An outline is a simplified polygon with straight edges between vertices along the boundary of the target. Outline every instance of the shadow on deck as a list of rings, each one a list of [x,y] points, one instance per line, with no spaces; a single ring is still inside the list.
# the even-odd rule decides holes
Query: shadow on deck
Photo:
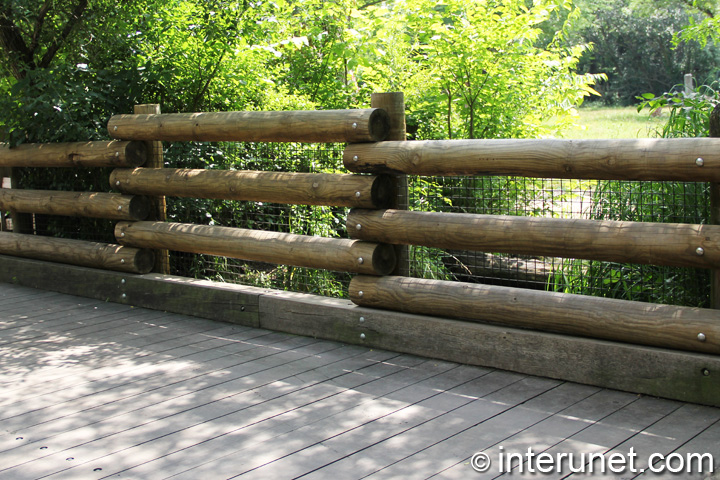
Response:
[[[500,455],[536,453],[569,454],[560,474],[556,464],[545,478],[564,478],[582,466],[581,454],[601,453],[628,461],[632,447],[634,465],[594,476],[598,478],[707,478],[709,466],[720,467],[720,409],[496,370],[464,365],[195,318],[0,283],[0,479],[122,479],[327,478],[523,478],[532,476],[527,470],[543,466],[526,462],[502,476]],[[680,475],[641,473],[653,453],[680,459],[690,454],[704,454],[704,471]],[[476,473],[469,464],[475,452],[485,452],[493,463],[486,473]]]

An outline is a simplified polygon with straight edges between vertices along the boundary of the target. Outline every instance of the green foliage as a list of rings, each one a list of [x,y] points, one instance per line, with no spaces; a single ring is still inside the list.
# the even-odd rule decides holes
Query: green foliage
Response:
[[[720,61],[720,49],[711,44],[701,45],[696,42],[681,42],[673,46],[673,39],[688,22],[688,18],[699,19],[698,15],[692,16],[683,4],[676,1],[669,1],[659,9],[657,3],[631,2],[624,0],[605,0],[601,2],[586,2],[582,19],[575,24],[574,36],[593,45],[593,49],[584,55],[578,67],[580,71],[607,73],[608,81],[598,85],[598,89],[603,95],[602,99],[607,104],[634,104],[635,97],[646,92],[660,93],[668,90],[680,80],[685,73],[691,73],[703,81],[717,74]]]
[[[646,109],[652,112],[664,110],[669,110],[669,118],[663,127],[657,132],[660,137],[666,138],[689,137],[709,137],[709,124],[710,114],[714,107],[720,103],[720,80],[708,85],[702,85],[687,94],[683,85],[678,85],[670,91],[658,96],[648,92],[637,98],[641,101],[638,107],[638,111]]]

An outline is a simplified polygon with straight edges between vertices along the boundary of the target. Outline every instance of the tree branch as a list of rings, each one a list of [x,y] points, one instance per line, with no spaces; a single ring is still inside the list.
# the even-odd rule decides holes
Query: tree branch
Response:
[[[88,0],[80,0],[78,4],[72,13],[69,19],[61,33],[48,48],[38,66],[41,68],[47,68],[59,50],[63,45],[75,27],[81,22],[82,16],[88,5]]]
[[[31,52],[35,52],[39,45],[40,36],[45,19],[50,8],[52,4],[52,0],[46,0],[41,8],[37,18],[35,22],[35,26],[30,45],[29,49]]]
[[[0,12],[0,46],[4,52],[8,60],[8,66],[13,76],[19,80],[25,77],[26,70],[33,67],[33,53],[26,45],[20,33],[19,27],[12,22],[12,9],[11,5],[6,5]]]

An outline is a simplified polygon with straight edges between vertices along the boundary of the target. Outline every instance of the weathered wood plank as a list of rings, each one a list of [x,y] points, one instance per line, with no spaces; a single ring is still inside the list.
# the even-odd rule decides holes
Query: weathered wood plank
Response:
[[[263,289],[211,282],[186,278],[151,274],[138,276],[100,270],[96,270],[10,257],[0,257],[0,281],[93,298],[102,300],[177,313],[186,314],[250,326],[258,326],[258,297]],[[63,278],[64,282],[58,282],[56,278]]]
[[[349,293],[352,301],[361,306],[495,323],[567,334],[661,347],[716,354],[720,353],[720,314],[717,310],[674,306],[570,294],[466,283],[392,276],[384,277],[372,277],[360,275],[350,280]]]
[[[563,140],[559,139],[524,139],[432,140],[408,142],[387,142],[347,145],[343,159],[347,170],[359,173],[401,173],[426,176],[475,175],[499,175],[558,178],[614,180],[643,180],[705,182],[720,182],[720,139],[710,138],[672,139]]]
[[[713,355],[697,354],[574,337],[410,314],[355,307],[347,301],[304,296],[299,294],[279,293],[261,296],[260,326],[267,328],[404,352],[409,352],[433,358],[491,367],[628,391],[660,396],[716,406],[720,397],[720,383],[711,372],[720,371],[720,357]],[[702,374],[707,369],[709,376]]]
[[[717,356],[640,346],[425,316],[357,307],[348,301],[158,275],[135,276],[0,256],[0,281],[11,282],[123,303],[200,316],[247,325],[409,353],[447,360],[569,380],[588,384],[712,405],[719,405],[720,385],[713,372],[720,372],[720,361]],[[61,275],[68,281],[60,283],[51,280]]]

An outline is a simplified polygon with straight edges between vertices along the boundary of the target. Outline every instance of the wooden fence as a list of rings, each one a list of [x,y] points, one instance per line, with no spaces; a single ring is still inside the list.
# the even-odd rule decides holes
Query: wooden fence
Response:
[[[59,145],[32,145],[0,150],[0,167],[114,166],[109,183],[121,194],[0,190],[0,209],[44,214],[103,217],[118,220],[115,231],[118,246],[8,233],[0,233],[0,254],[142,274],[151,271],[153,249],[209,254],[358,274],[350,282],[350,298],[357,306],[460,320],[467,330],[476,322],[661,349],[672,360],[674,351],[686,351],[701,368],[686,372],[693,386],[691,395],[656,387],[636,387],[640,391],[720,405],[715,367],[720,365],[720,314],[718,310],[651,304],[513,288],[395,276],[400,244],[478,251],[720,269],[720,226],[480,215],[406,211],[397,201],[398,175],[502,175],[588,179],[674,180],[689,182],[720,182],[720,138],[621,140],[524,140],[382,141],[404,118],[402,112],[374,108],[365,110],[302,112],[249,112],[119,115],[110,120],[108,129],[113,142]],[[216,141],[347,142],[343,164],[353,174],[318,174],[143,168],[150,141]],[[327,238],[214,226],[171,223],[148,217],[152,203],[165,196],[175,196],[353,207],[346,221],[349,239]],[[433,348],[427,339],[420,353],[453,359],[457,356],[439,341]],[[345,339],[343,335],[305,326],[303,333]],[[584,377],[585,382],[629,388],[625,383]],[[365,343],[373,329],[362,331],[355,341]],[[472,357],[468,362],[492,364],[492,359]],[[505,368],[532,371],[531,367],[503,364]],[[393,332],[401,345],[404,331]],[[548,376],[572,377],[553,370]],[[405,323],[410,338],[415,327]]]

